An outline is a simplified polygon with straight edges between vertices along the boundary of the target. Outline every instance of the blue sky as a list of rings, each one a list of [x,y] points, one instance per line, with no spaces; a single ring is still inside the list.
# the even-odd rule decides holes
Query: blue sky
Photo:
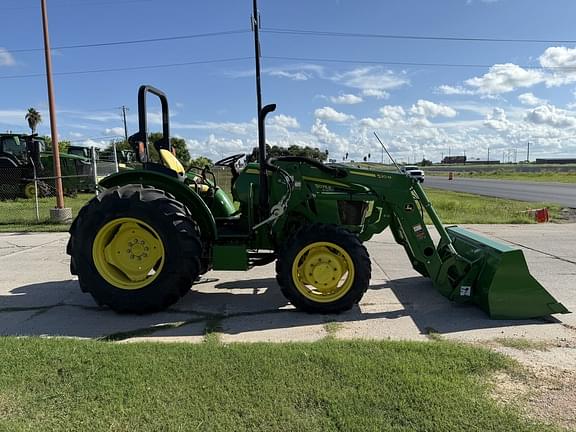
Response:
[[[271,144],[300,144],[329,149],[332,158],[340,160],[345,153],[357,160],[370,153],[378,161],[382,155],[371,133],[377,130],[398,160],[440,159],[442,155],[466,154],[470,158],[496,158],[525,158],[526,142],[531,141],[531,158],[576,156],[576,51],[574,25],[576,3],[572,0],[355,0],[278,1],[260,0],[264,102],[278,104],[277,112],[269,118],[268,139]],[[119,106],[129,106],[128,132],[136,132],[136,96],[139,85],[146,83],[162,88],[169,96],[173,134],[186,139],[193,155],[205,155],[215,159],[237,152],[249,152],[256,142],[253,48],[250,28],[251,0],[48,0],[54,69],[55,81],[59,136],[84,145],[103,145],[123,132]],[[46,86],[43,75],[44,67],[42,51],[25,51],[43,46],[39,0],[3,0],[0,6],[3,24],[0,51],[0,130],[26,131],[25,110],[35,106],[45,118],[38,132],[49,134]],[[536,42],[493,42],[362,37],[357,34],[408,36],[540,40]],[[232,34],[74,49],[55,47],[195,35],[228,31]],[[152,104],[151,123],[159,130],[157,108]],[[120,68],[135,68],[128,71],[92,72]],[[307,31],[325,32],[329,35],[310,35]]]

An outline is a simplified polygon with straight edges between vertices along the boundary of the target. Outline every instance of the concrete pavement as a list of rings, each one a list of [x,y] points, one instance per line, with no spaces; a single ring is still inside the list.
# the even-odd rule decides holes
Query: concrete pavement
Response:
[[[446,338],[469,341],[484,341],[506,337],[522,337],[550,342],[558,346],[576,347],[576,314],[558,315],[553,320],[505,321],[490,320],[479,308],[454,304],[437,293],[429,281],[412,270],[402,248],[394,242],[390,233],[386,231],[367,243],[373,266],[371,286],[359,306],[348,312],[333,316],[310,315],[296,311],[282,296],[275,282],[273,264],[246,272],[210,272],[179,302],[167,311],[144,316],[120,315],[96,305],[90,296],[81,292],[76,281],[69,273],[69,259],[65,252],[67,233],[17,234],[0,234],[0,335],[34,335],[103,338],[128,341],[153,340],[199,342],[210,332],[216,333],[223,342],[246,341],[315,341],[330,335],[339,338],[426,340],[432,332]],[[571,310],[576,311],[576,224],[544,224],[540,225],[471,225],[466,227],[498,239],[510,241],[522,247],[533,275],[560,301]]]

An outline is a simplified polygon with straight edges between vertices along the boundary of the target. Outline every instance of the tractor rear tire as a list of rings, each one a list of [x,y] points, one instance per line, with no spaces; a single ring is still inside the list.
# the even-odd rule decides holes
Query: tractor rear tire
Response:
[[[80,212],[71,227],[67,252],[71,257],[71,273],[77,274],[82,291],[90,293],[99,305],[105,305],[118,312],[143,314],[163,310],[177,301],[189,291],[193,282],[199,276],[202,247],[198,228],[187,208],[164,191],[140,185],[127,185],[109,189],[92,199]]]
[[[367,251],[357,236],[343,228],[335,225],[321,224],[312,224],[299,229],[286,243],[286,247],[280,251],[276,264],[277,280],[285,297],[297,308],[310,313],[338,313],[348,310],[358,303],[368,288],[371,275],[371,262]]]

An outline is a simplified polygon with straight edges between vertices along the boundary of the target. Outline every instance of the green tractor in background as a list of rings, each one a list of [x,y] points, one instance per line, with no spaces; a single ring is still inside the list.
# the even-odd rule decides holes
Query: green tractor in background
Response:
[[[46,144],[43,138],[33,135],[7,133],[0,135],[0,199],[14,199],[18,197],[33,198],[37,192],[39,197],[52,196],[54,192],[53,181],[53,154],[46,150]],[[95,187],[92,172],[92,164],[90,158],[65,153],[61,153],[60,158],[64,190],[67,195],[74,195],[80,191],[94,191]],[[35,186],[34,178],[38,179]]]
[[[71,228],[67,251],[71,258],[71,272],[77,275],[81,289],[92,295],[98,304],[106,305],[119,312],[146,313],[165,309],[185,295],[199,276],[211,270],[246,270],[276,261],[276,280],[285,297],[297,308],[311,313],[339,313],[358,303],[368,288],[371,275],[371,261],[364,242],[389,226],[397,243],[402,246],[414,269],[431,281],[443,295],[454,301],[476,303],[493,318],[531,318],[569,311],[559,303],[530,275],[522,252],[458,227],[444,228],[418,181],[403,174],[339,164],[324,164],[302,157],[266,158],[265,118],[276,106],[268,105],[259,110],[258,123],[259,160],[238,171],[236,164],[245,154],[236,154],[215,163],[232,171],[232,197],[221,189],[208,168],[201,169],[192,177],[172,153],[170,143],[168,101],[162,91],[143,85],[138,92],[139,131],[129,139],[141,168],[110,175],[99,184],[105,190],[81,209]],[[146,120],[146,100],[148,92],[158,96],[162,106],[163,138],[149,144]],[[438,245],[433,242],[423,219],[426,211],[440,236]],[[159,161],[150,161],[149,145],[154,146],[160,157]]]

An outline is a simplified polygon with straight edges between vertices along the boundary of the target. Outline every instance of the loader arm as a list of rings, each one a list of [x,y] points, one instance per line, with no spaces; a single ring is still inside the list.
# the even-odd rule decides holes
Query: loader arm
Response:
[[[373,170],[361,170],[349,169],[348,176],[340,181],[368,187],[375,197],[372,224],[369,216],[363,230],[365,237],[381,231],[387,226],[382,220],[388,219],[395,241],[404,247],[414,269],[424,276],[430,278],[439,292],[448,298],[457,302],[477,304],[493,318],[502,319],[520,319],[540,317],[555,313],[569,313],[567,309],[553,298],[530,274],[522,251],[484,237],[460,227],[445,228],[419,183],[413,179],[399,174]],[[428,215],[441,239],[435,244],[424,221],[424,213]],[[381,213],[374,216],[374,211]]]

